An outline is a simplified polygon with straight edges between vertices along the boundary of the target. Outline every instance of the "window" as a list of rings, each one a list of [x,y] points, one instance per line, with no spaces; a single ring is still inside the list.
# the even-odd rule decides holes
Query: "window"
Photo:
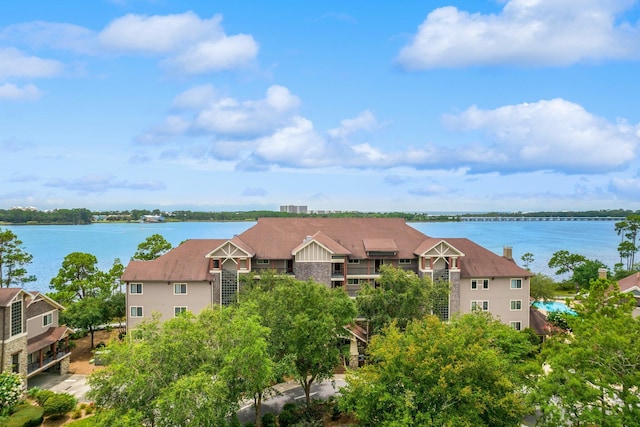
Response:
[[[43,327],[45,327],[53,323],[53,318],[52,313],[48,313],[48,314],[43,315]]]
[[[488,307],[489,303],[488,301],[471,301],[471,311],[488,311]]]
[[[489,279],[472,279],[471,282],[471,289],[474,290],[480,289],[487,290],[489,289]]]
[[[174,294],[179,295],[186,295],[187,293],[187,284],[185,283],[175,283],[174,286]]]
[[[348,264],[360,264],[360,260],[358,259],[348,259]]]
[[[141,294],[143,293],[142,288],[143,290],[143,287],[142,283],[131,283],[130,286],[130,294]]]
[[[411,264],[412,260],[413,259],[399,259],[399,264]]]
[[[249,268],[249,260],[246,258],[240,258],[238,262],[238,269],[241,270],[248,270]]]
[[[185,306],[175,306],[174,309],[174,316],[176,316],[176,317],[183,313],[184,313],[187,311],[187,307]]]
[[[22,310],[22,300],[18,301],[12,302],[11,309],[11,336],[23,333]]]
[[[522,279],[511,279],[511,289],[521,289],[522,287]]]
[[[20,373],[20,356],[21,352],[19,352],[12,355],[12,372],[16,373]]]
[[[522,301],[520,300],[511,300],[510,303],[511,308],[509,308],[513,311],[518,311],[522,309]]]
[[[220,259],[212,259],[211,262],[211,268],[214,269],[220,269]]]
[[[350,285],[356,285],[360,284],[360,280],[358,279],[349,278],[351,279],[347,279],[347,284]]]
[[[257,259],[256,262],[257,265],[268,265],[270,262],[270,260],[266,259]]]
[[[522,330],[521,329],[521,322],[519,321],[512,321],[511,323],[510,321],[510,326],[514,329],[518,331]]]
[[[130,315],[132,318],[135,317],[143,317],[143,307],[139,306],[131,306],[130,309]]]

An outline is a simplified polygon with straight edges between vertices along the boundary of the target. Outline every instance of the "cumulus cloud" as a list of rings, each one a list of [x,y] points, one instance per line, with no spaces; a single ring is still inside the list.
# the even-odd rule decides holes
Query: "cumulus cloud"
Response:
[[[9,100],[34,100],[40,98],[41,94],[40,90],[36,86],[32,84],[28,84],[22,87],[12,84],[7,83],[3,84],[0,84],[0,100],[4,99]]]
[[[431,12],[419,27],[411,42],[400,51],[397,60],[406,69],[416,70],[446,67],[458,67],[503,64],[529,66],[563,66],[582,61],[595,61],[607,59],[639,59],[640,49],[638,43],[639,29],[637,23],[620,22],[616,16],[636,5],[634,0],[591,0],[582,2],[549,0],[507,0],[501,12],[497,14],[468,13],[451,6],[439,8]]]
[[[165,142],[175,136],[192,134],[201,135],[210,135],[223,144],[225,153],[231,153],[229,142],[232,139],[238,140],[254,138],[269,134],[289,123],[300,103],[299,98],[291,93],[287,88],[279,85],[273,85],[267,89],[265,97],[261,99],[242,101],[231,97],[219,96],[214,88],[208,84],[192,88],[176,96],[173,102],[174,114],[167,116],[164,121],[137,138],[138,142],[147,144]]]
[[[477,169],[509,171],[552,170],[573,173],[595,173],[617,170],[629,164],[635,157],[640,141],[638,126],[632,126],[623,121],[613,123],[592,114],[577,104],[559,98],[531,103],[505,106],[492,110],[483,110],[474,106],[459,114],[444,116],[444,122],[453,129],[464,131],[483,131],[490,143],[484,145],[470,146],[458,151],[457,158]]]
[[[292,167],[318,167],[331,165],[333,157],[328,151],[326,142],[314,129],[312,122],[302,117],[295,117],[289,125],[278,130],[272,135],[257,139],[254,155],[268,163]]]
[[[129,14],[113,20],[100,32],[72,24],[38,21],[12,25],[0,30],[0,38],[38,49],[47,48],[61,50],[83,55],[143,55],[160,58],[163,64],[180,73],[197,74],[241,68],[250,65],[259,52],[259,44],[248,34],[227,35],[221,25],[222,15],[216,15],[209,19],[201,18],[193,12],[189,11],[181,14],[147,16],[143,15]],[[58,62],[24,55],[14,49],[0,49],[0,77],[15,75],[30,77],[39,77],[59,74],[63,64]]]
[[[180,71],[190,74],[197,74],[238,68],[248,65],[257,55],[259,46],[252,36],[243,34],[227,36],[221,26],[222,16],[216,15],[209,19],[202,19],[194,13],[190,11],[182,14],[147,16],[130,14],[112,21],[98,36],[101,45],[116,53],[133,53],[165,56],[165,62]]]
[[[64,68],[63,64],[56,60],[44,59],[34,56],[29,56],[14,48],[0,48],[0,78],[4,79],[10,77],[35,78],[52,77],[61,74]]]
[[[113,189],[121,189],[140,190],[155,191],[165,189],[165,184],[159,181],[149,180],[144,180],[133,182],[129,182],[109,174],[93,174],[84,176],[70,180],[58,178],[48,181],[45,185],[49,187],[55,187],[73,191],[79,194],[99,193],[103,193]]]
[[[368,110],[361,112],[356,118],[346,119],[341,121],[340,127],[328,130],[328,134],[334,138],[344,138],[358,131],[370,131],[376,129],[379,125],[379,124],[375,116]]]

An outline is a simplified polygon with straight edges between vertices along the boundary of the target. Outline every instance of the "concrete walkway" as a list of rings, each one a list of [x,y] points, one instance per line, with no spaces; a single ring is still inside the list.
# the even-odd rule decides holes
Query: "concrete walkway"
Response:
[[[77,398],[79,402],[88,402],[86,395],[89,390],[89,386],[86,381],[87,375],[71,374],[61,375],[54,373],[41,373],[28,380],[28,388],[38,387],[38,388],[51,390],[57,393],[68,393]]]

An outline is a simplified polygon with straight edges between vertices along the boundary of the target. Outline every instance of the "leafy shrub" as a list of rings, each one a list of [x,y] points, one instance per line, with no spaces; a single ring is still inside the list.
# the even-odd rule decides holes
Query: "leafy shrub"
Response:
[[[43,389],[39,389],[34,393],[33,397],[34,399],[40,406],[44,406],[44,403],[52,396],[56,393],[50,390]]]
[[[71,418],[76,419],[81,418],[82,416],[82,409],[78,408],[76,408],[72,413]]]
[[[70,394],[66,393],[61,393],[59,394],[55,394],[47,399],[44,403],[43,407],[45,415],[53,417],[61,416],[73,410],[77,403],[77,399]]]
[[[25,403],[17,406],[14,413],[9,418],[6,424],[1,424],[10,427],[34,427],[39,426],[42,424],[44,416],[44,412],[43,408]]]
[[[23,383],[22,378],[19,374],[11,372],[2,372],[0,375],[0,415],[8,415],[19,401],[22,395],[23,389]]]
[[[94,406],[92,405],[88,405],[84,408],[86,416],[87,415],[91,415],[94,411]]]
[[[33,387],[27,390],[27,396],[32,399],[35,399],[35,397],[42,389],[38,387]]]
[[[255,424],[253,422],[249,422],[245,424],[244,423],[244,427],[255,427]]]
[[[229,427],[241,427],[241,424],[238,417],[237,413],[233,413],[235,414],[232,414],[229,425]]]
[[[267,413],[262,416],[262,426],[265,427],[275,427],[277,426],[276,417],[273,413]]]
[[[302,416],[298,410],[298,407],[294,404],[291,406],[286,406],[289,404],[286,404],[281,412],[278,417],[279,427],[291,427],[295,425],[302,420]]]

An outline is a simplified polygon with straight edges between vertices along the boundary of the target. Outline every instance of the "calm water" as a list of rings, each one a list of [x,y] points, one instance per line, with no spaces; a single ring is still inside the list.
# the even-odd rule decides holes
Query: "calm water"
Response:
[[[35,257],[28,269],[29,273],[36,275],[38,281],[29,285],[29,289],[48,292],[50,279],[56,276],[65,255],[75,251],[91,253],[97,257],[101,269],[108,269],[117,257],[126,265],[140,243],[153,234],[158,233],[175,246],[184,240],[192,238],[230,238],[243,232],[255,223],[249,222],[190,222],[183,223],[139,224],[97,224],[77,226],[66,225],[36,226],[1,226],[0,228],[12,230],[23,242],[24,249]],[[530,251],[536,260],[530,265],[531,271],[554,275],[546,266],[553,253],[559,250],[582,254],[588,258],[600,260],[612,268],[619,259],[617,247],[621,238],[614,232],[614,221],[578,221],[572,222],[550,221],[546,222],[462,222],[440,223],[412,223],[411,225],[425,234],[434,237],[466,237],[494,252],[501,255],[504,246],[512,246],[514,259],[521,264],[521,255]]]

